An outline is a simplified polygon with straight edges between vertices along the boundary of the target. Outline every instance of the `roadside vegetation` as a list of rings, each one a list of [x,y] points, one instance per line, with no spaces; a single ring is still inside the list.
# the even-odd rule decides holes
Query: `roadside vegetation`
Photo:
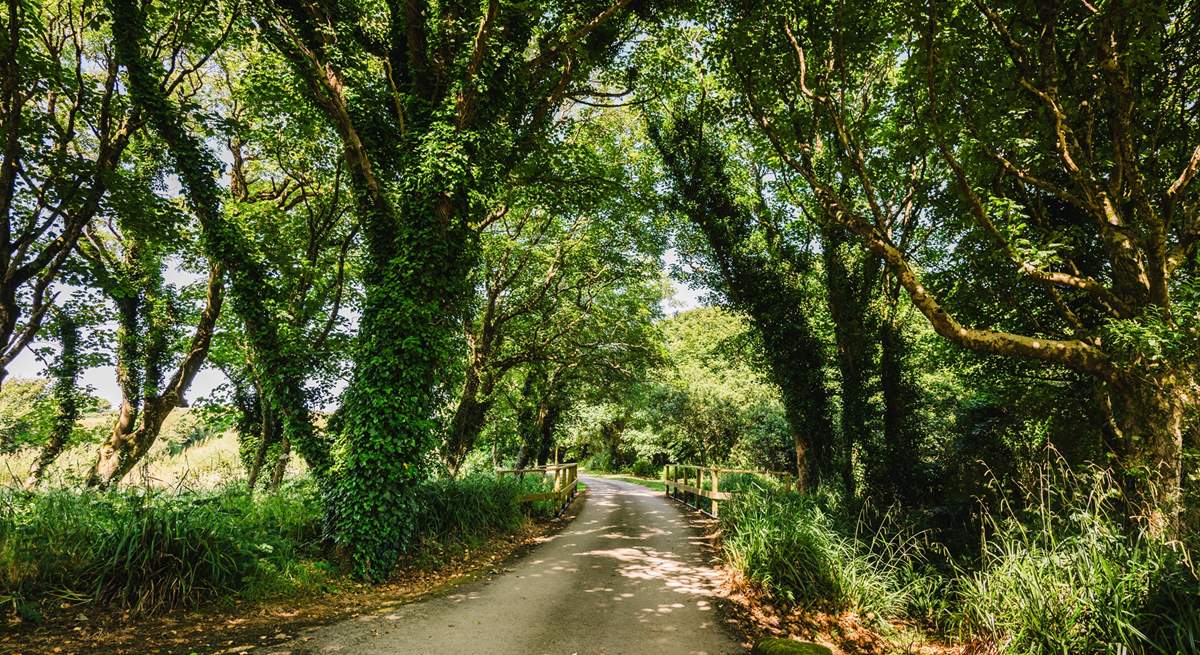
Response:
[[[137,485],[101,491],[51,485],[33,493],[10,487],[0,489],[0,603],[34,625],[59,603],[148,614],[237,599],[259,601],[337,590],[351,581],[346,565],[324,538],[319,492],[308,475],[287,480],[271,493],[250,495],[243,481],[230,480],[204,489]],[[530,521],[552,518],[554,508],[545,503],[522,504],[520,495],[544,490],[545,483],[537,478],[515,479],[473,474],[457,479],[432,479],[417,487],[411,510],[412,534],[402,546],[404,560],[429,571],[496,537],[512,535],[526,528]],[[182,451],[173,465],[184,466]]]

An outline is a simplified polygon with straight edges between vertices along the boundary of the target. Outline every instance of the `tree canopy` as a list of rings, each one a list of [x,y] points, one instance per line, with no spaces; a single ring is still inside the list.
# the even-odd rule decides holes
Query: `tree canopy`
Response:
[[[117,487],[159,439],[168,415],[198,399],[230,421],[251,492],[276,489],[295,458],[319,488],[326,542],[347,557],[359,578],[382,581],[415,541],[416,489],[426,481],[509,463],[528,467],[564,456],[647,473],[667,463],[733,464],[794,475],[806,493],[837,493],[844,507],[897,502],[964,538],[985,469],[1015,479],[1053,447],[1074,465],[1109,468],[1127,521],[1168,539],[1194,528],[1200,387],[1200,12],[1190,1],[1025,2],[634,1],[131,0],[34,0],[6,3],[0,31],[0,450],[38,449],[27,483],[33,486],[64,449],[87,441],[90,486]],[[111,374],[117,403],[88,434],[78,432],[80,413],[95,412],[80,375],[99,365]],[[35,351],[45,365],[45,381],[6,380],[9,365]],[[212,397],[195,399],[194,382],[205,370],[220,370],[227,383]],[[697,308],[672,306],[674,284],[705,295]]]

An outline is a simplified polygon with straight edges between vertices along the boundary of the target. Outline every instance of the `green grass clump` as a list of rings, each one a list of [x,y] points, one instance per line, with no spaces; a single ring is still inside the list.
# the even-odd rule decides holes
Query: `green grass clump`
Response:
[[[777,488],[747,484],[731,500],[722,505],[720,519],[724,552],[731,565],[751,581],[785,602],[835,611],[852,610],[862,613],[873,612],[881,618],[902,614],[906,598],[901,574],[912,569],[911,553],[900,553],[895,544],[861,542],[851,530],[844,529],[831,513],[812,497]]]
[[[84,599],[146,612],[189,606],[217,596],[247,595],[285,588],[294,577],[313,583],[318,576],[313,571],[297,574],[300,559],[316,554],[320,531],[320,517],[311,488],[300,484],[268,497],[252,499],[235,487],[207,493],[171,494],[141,490],[102,493],[58,489],[36,493],[5,491],[0,496],[0,595],[26,601],[53,596]]]
[[[998,652],[1014,655],[1040,655],[1044,653],[1200,653],[1200,580],[1182,544],[1157,538],[1125,524],[1116,508],[1115,484],[1102,473],[1095,473],[1090,480],[1061,471],[1050,471],[1039,489],[1029,495],[1027,508],[990,522],[980,570],[960,579],[958,601],[962,631],[970,638],[994,645]]]
[[[499,478],[486,474],[472,474],[460,479],[440,478],[426,481],[417,486],[414,501],[416,511],[414,530],[416,537],[423,543],[435,542],[445,545],[474,545],[495,534],[513,532],[523,525],[525,516],[518,502],[522,489],[521,483],[511,478]]]

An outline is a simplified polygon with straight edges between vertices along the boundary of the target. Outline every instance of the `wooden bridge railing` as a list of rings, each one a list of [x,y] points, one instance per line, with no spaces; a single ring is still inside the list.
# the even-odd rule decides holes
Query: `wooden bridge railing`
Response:
[[[668,496],[715,518],[719,517],[719,503],[733,498],[732,492],[720,490],[720,479],[723,474],[752,474],[767,477],[780,477],[780,474],[758,470],[726,468],[679,464],[669,464],[663,467],[663,482]],[[710,510],[703,507],[700,499],[707,499]]]
[[[499,477],[511,475],[519,479],[527,475],[537,475],[543,479],[553,474],[553,487],[552,491],[523,494],[518,500],[523,503],[550,500],[555,500],[556,513],[561,513],[573,500],[577,494],[578,486],[578,463],[565,463],[560,464],[522,469],[496,469],[495,473]]]

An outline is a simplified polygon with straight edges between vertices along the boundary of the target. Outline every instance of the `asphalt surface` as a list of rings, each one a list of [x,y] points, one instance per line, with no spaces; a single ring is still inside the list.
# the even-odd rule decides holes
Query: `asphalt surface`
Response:
[[[700,533],[690,525],[681,508],[661,494],[630,483],[583,476],[589,490],[580,514],[564,529],[517,560],[496,577],[459,586],[450,593],[306,632],[308,639],[260,651],[321,654],[335,652],[368,655],[560,654],[593,655],[713,655],[745,652],[727,631],[714,602],[719,575],[707,564]]]

